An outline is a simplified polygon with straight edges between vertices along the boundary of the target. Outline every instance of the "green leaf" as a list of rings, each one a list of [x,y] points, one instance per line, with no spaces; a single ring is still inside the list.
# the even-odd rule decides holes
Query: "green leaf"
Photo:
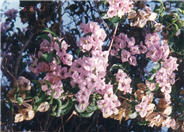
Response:
[[[38,36],[40,37],[38,38],[45,39],[51,43],[50,37],[46,34],[42,34]]]
[[[61,107],[62,103],[60,99],[56,99],[57,103],[56,118],[57,116],[58,118],[61,114],[61,109],[62,111]]]
[[[22,104],[23,103],[23,99],[21,97],[17,97],[16,100],[18,103],[18,104]]]
[[[38,62],[44,61],[48,62],[52,62],[55,56],[55,59],[57,57],[55,53],[55,51],[53,51],[49,53],[43,53],[41,57],[39,58]]]
[[[37,96],[34,97],[34,101],[36,104],[39,100],[39,97]]]
[[[49,33],[53,36],[56,37],[57,35],[49,29],[47,27],[44,31],[43,29],[43,32]]]
[[[60,49],[61,49],[62,44],[62,40],[63,42],[64,40],[63,38],[61,41],[60,43],[58,39],[54,40],[56,41]]]
[[[96,111],[98,109],[97,105],[95,103],[91,103],[87,108],[86,112],[87,111],[89,112]]]
[[[61,62],[58,56],[57,55],[53,57],[56,59],[56,63],[58,64],[62,63]]]
[[[111,68],[110,67],[110,72],[112,72],[114,70],[123,69],[124,71],[124,69],[123,65],[119,64],[113,64]]]
[[[53,112],[49,115],[53,116],[56,116],[56,112]]]
[[[150,123],[147,121],[139,121],[138,124],[141,125],[148,125]]]
[[[42,97],[35,96],[34,99],[34,103],[33,107],[34,111],[36,111],[39,105],[46,100],[46,96],[44,95],[40,96]]]
[[[93,112],[89,112],[85,111],[85,112],[79,114],[83,117],[88,118],[92,116],[94,112],[93,110]]]
[[[52,91],[51,98],[49,102],[49,104],[52,104],[53,103],[54,95],[55,91],[53,89]]]
[[[158,91],[159,89],[160,88],[158,84],[156,84],[156,89],[155,87],[154,91]]]
[[[49,62],[51,62],[53,59],[53,57],[47,53],[43,53],[45,54],[42,54],[43,59]]]
[[[50,115],[52,116],[56,116],[56,112],[57,104],[54,104],[53,106],[52,104],[51,113]]]
[[[177,32],[179,29],[177,24],[174,24],[175,28],[175,32]]]
[[[61,106],[61,109],[65,109],[67,107],[72,104],[72,99],[70,97],[65,104]]]
[[[69,111],[70,113],[71,108],[72,110],[73,104],[72,99],[71,98],[67,100],[66,104],[65,104],[62,106],[60,107],[62,108],[61,115],[64,115],[68,113]]]
[[[114,24],[118,23],[120,20],[121,19],[117,16],[116,16],[112,18],[110,18],[110,21]]]
[[[77,112],[80,113],[84,112],[86,110],[81,110],[76,103],[75,105],[74,105]]]
[[[77,56],[81,55],[80,54],[81,50],[79,49],[76,50]]]

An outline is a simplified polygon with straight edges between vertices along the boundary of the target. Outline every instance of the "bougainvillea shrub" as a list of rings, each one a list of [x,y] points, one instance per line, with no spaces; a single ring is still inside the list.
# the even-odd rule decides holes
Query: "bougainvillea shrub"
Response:
[[[183,112],[178,112],[178,115],[174,114],[175,106],[174,98],[173,94],[176,81],[182,78],[176,78],[179,71],[178,68],[181,60],[176,56],[175,47],[170,43],[175,43],[172,39],[173,35],[177,36],[184,32],[184,23],[175,12],[175,21],[169,26],[175,25],[177,29],[171,28],[175,34],[167,33],[168,24],[161,20],[169,14],[163,14],[164,7],[162,1],[160,7],[154,11],[147,5],[138,6],[139,1],[127,0],[110,0],[99,3],[108,7],[103,16],[104,21],[110,25],[112,34],[108,34],[104,28],[98,22],[92,21],[86,23],[81,21],[79,28],[80,36],[77,40],[75,47],[76,54],[69,48],[73,45],[66,41],[64,37],[59,36],[49,29],[45,29],[38,37],[41,41],[37,50],[31,58],[31,63],[27,69],[34,74],[36,79],[32,80],[23,76],[17,77],[13,88],[8,92],[7,96],[10,101],[17,106],[18,110],[14,114],[14,122],[17,123],[26,120],[30,120],[35,117],[37,112],[49,112],[51,116],[60,117],[70,113],[83,117],[90,117],[97,111],[101,112],[104,118],[112,118],[120,121],[138,119],[141,124],[153,127],[166,127],[178,131],[183,131]],[[131,33],[125,27],[121,27],[121,23],[126,23],[129,28],[136,28],[143,32],[142,38]],[[10,19],[15,19],[17,13],[16,10],[10,10],[4,14]],[[1,24],[1,31],[6,32],[10,21]],[[183,98],[183,89],[181,88],[180,92],[181,94],[179,98]],[[178,9],[182,14],[179,15],[184,16],[184,10]],[[180,107],[184,107],[182,103]],[[178,24],[180,20],[181,24]]]

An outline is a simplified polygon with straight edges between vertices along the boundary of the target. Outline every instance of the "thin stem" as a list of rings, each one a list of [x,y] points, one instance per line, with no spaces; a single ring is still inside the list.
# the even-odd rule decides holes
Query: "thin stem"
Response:
[[[109,53],[112,47],[113,42],[117,31],[118,26],[118,22],[115,27],[115,28],[112,38],[108,51]]]
[[[65,122],[66,123],[73,117],[74,113],[72,111],[72,113],[67,119]]]
[[[1,67],[3,71],[7,73],[12,79],[13,77],[13,80],[16,80],[15,76],[6,68],[3,66]]]

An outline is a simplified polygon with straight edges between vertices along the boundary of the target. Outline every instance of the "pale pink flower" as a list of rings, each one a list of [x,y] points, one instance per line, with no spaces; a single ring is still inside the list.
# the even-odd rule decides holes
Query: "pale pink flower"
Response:
[[[63,53],[63,57],[62,55],[61,59],[64,65],[65,64],[69,66],[73,65],[72,64],[73,56],[71,54],[67,53]]]
[[[155,45],[160,45],[160,38],[158,33],[155,33],[151,34],[147,34],[145,39],[145,43],[147,47],[147,48],[151,48],[149,47]]]
[[[88,51],[92,48],[93,44],[91,36],[86,36],[88,37],[81,37],[78,42],[79,47],[84,51]]]
[[[104,95],[103,99],[98,101],[97,103],[99,108],[101,109],[102,113],[104,118],[106,118],[112,115],[113,114],[118,114],[118,110],[117,107],[120,106],[120,103],[117,96],[114,94],[113,95],[112,85],[108,84],[107,83],[106,88],[107,90],[105,91],[107,91]]]
[[[172,107],[171,106],[167,106],[163,112],[163,114],[168,116],[169,115],[172,113]]]
[[[37,72],[45,72],[49,71],[49,65],[45,62],[40,62],[39,64],[38,62],[37,68]]]
[[[41,50],[45,52],[49,52],[48,53],[52,51],[51,49],[51,45],[50,45],[49,41],[44,39],[40,45],[40,50]]]
[[[170,56],[167,60],[166,58],[163,64],[163,65],[167,70],[170,74],[171,73],[176,70],[178,70],[177,66],[178,68],[177,59],[177,58]]]
[[[161,58],[162,60],[162,54],[163,52],[161,50],[159,45],[151,45],[146,55],[147,58],[149,58],[154,62],[156,62],[160,60]]]
[[[132,38],[128,38],[130,39],[126,42],[128,43],[127,47],[130,48],[134,46],[135,44],[135,38],[131,37]]]
[[[138,45],[130,47],[131,54],[133,55],[140,54],[139,46]]]
[[[147,52],[147,48],[144,44],[143,46],[142,40],[139,46],[139,49],[140,53],[141,53],[143,54]]]
[[[146,80],[146,86],[152,91],[154,91],[156,87],[156,84],[154,83],[152,83]]]
[[[127,13],[131,12],[131,11],[133,7],[133,1],[131,0],[123,1],[125,0],[108,0],[110,6],[108,11],[107,12],[108,17],[111,18],[115,16],[117,16],[121,18],[123,16]]]
[[[79,107],[82,111],[83,110],[87,107],[89,103],[89,99],[91,92],[90,91],[86,89],[87,90],[80,90],[76,95],[77,100],[79,103]]]
[[[168,55],[169,57],[170,50],[168,45],[166,41],[162,41],[161,44],[162,42],[161,47],[163,53],[162,58],[163,60],[167,59]]]
[[[165,86],[161,87],[161,92],[166,93],[171,93],[171,86],[168,82]]]
[[[65,79],[69,77],[70,76],[68,71],[67,68],[68,67],[65,67],[61,68],[59,72],[60,72],[60,77],[61,79]]]
[[[62,49],[66,51],[68,48],[69,47],[71,47],[64,41],[62,41],[61,48]]]
[[[42,91],[46,92],[48,90],[48,86],[49,85],[46,84],[42,85],[41,89],[42,87]]]
[[[170,94],[166,92],[165,94],[164,92],[164,97],[166,102],[168,103],[166,104],[170,104],[171,102],[171,98]]]
[[[119,72],[115,74],[116,78],[116,79],[118,82],[118,90],[125,92],[124,93],[124,94],[128,93],[132,93],[132,89],[130,85],[131,81],[131,80],[127,75],[124,71],[123,73],[123,70],[119,69],[118,71]]]
[[[131,55],[129,51],[128,53],[128,51],[123,49],[121,52],[121,58],[122,62],[127,62],[129,59]]]
[[[80,26],[81,29],[85,34],[90,33],[92,34],[90,34],[85,37],[80,38],[78,42],[79,47],[81,48],[83,52],[92,50],[102,50],[103,41],[105,40],[106,36],[106,35],[105,31],[101,28],[100,27],[96,22],[91,22],[87,24],[82,23]]]
[[[117,9],[116,11],[113,7],[109,7],[108,12],[107,10],[107,15],[110,19],[111,18],[117,15]]]
[[[135,56],[131,56],[129,59],[130,66],[131,65],[136,66],[137,64],[136,57]]]
[[[141,103],[135,106],[135,110],[140,113],[139,114],[143,119],[145,117],[149,109],[148,110],[149,106],[148,108],[149,104],[149,102],[152,97],[153,99],[153,94],[149,94],[151,95],[143,96],[141,102]]]

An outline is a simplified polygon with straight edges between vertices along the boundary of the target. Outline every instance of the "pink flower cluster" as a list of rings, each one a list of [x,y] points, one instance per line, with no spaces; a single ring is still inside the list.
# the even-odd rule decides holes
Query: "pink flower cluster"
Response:
[[[52,95],[53,93],[53,97],[57,99],[58,98],[59,98],[64,91],[63,88],[63,84],[58,76],[57,77],[54,73],[50,72],[48,73],[47,73],[43,80],[49,81],[51,85],[49,88],[49,85],[47,83],[43,83],[42,86],[42,90],[48,94],[48,95]]]
[[[58,59],[61,60],[63,64],[70,66],[72,63],[73,56],[71,54],[67,53],[67,48],[70,46],[64,41],[62,41],[61,45],[61,49],[59,48],[59,44],[54,40],[59,38],[54,38],[49,34],[50,39],[52,40],[50,44],[48,40],[43,40],[41,44],[40,45],[40,51],[38,53],[38,58],[36,58],[35,56],[34,59],[34,60],[32,64],[29,68],[33,73],[37,74],[41,72],[48,72],[50,70],[55,69],[53,68],[57,69],[61,69],[58,71],[63,71],[61,67],[60,66],[56,64],[56,60],[54,59],[52,63],[49,64],[45,62],[39,62],[38,64],[38,59],[39,58],[45,53],[49,53],[53,51],[56,51],[56,55],[60,58]],[[59,39],[60,43],[62,39]],[[58,68],[55,67],[60,67]],[[66,69],[65,67],[64,69]]]
[[[146,57],[151,59],[154,62],[156,62],[162,59],[163,60],[167,58],[170,52],[168,44],[167,45],[166,41],[163,41],[161,42],[160,38],[158,33],[154,33],[150,34],[147,34],[145,39],[145,43],[147,47],[148,51],[146,54]]]
[[[97,23],[93,22],[91,22],[87,24],[83,23],[80,26],[80,27],[85,34],[91,33],[92,34],[85,37],[81,37],[78,42],[78,45],[82,50],[83,51],[97,50],[95,49],[101,50],[103,43],[104,39],[105,41],[106,35],[106,34],[104,30],[100,28],[100,27]]]
[[[163,94],[169,93],[167,94],[171,93],[171,86],[172,88],[171,84],[172,86],[175,82],[175,75],[174,71],[177,70],[178,65],[177,62],[177,58],[173,57],[170,56],[170,57],[166,59],[162,62],[162,66],[157,72],[155,78],[157,79],[155,79],[157,84],[158,84],[160,88],[161,86],[161,92],[165,93]]]
[[[147,34],[146,36],[145,43],[147,47],[148,51],[146,54],[146,57],[151,59],[153,62],[157,62],[161,60],[162,60],[161,64],[161,68],[158,70],[154,76],[155,80],[155,83],[154,83],[147,81],[146,82],[147,87],[152,91],[156,88],[156,84],[157,85],[161,88],[161,91],[164,95],[165,100],[168,106],[171,103],[170,96],[172,86],[175,82],[175,75],[174,71],[177,70],[178,65],[177,62],[177,58],[173,57],[168,57],[170,52],[168,44],[167,45],[166,41],[161,41],[158,33],[155,33],[151,34]]]
[[[89,101],[90,95],[96,92],[103,96],[103,99],[98,101],[98,107],[102,110],[104,117],[107,117],[118,112],[117,108],[120,104],[119,100],[115,94],[113,94],[113,89],[112,85],[108,84],[105,83],[106,68],[108,65],[108,60],[109,52],[107,51],[102,51],[102,48],[103,42],[106,36],[105,32],[101,29],[100,28],[96,23],[92,22],[87,24],[82,24],[81,28],[85,34],[90,33],[92,33],[91,34],[79,40],[79,45],[84,52],[90,50],[91,56],[92,57],[86,57],[84,56],[81,58],[76,59],[72,64],[70,70],[72,81],[71,79],[71,84],[73,87],[77,85],[80,89],[76,95],[77,100],[79,103],[79,107],[82,111],[83,110],[89,105]],[[81,43],[81,40],[85,38],[88,38],[93,39],[93,43],[87,43],[87,45],[91,45],[92,46],[88,49],[85,48],[85,44]],[[107,103],[108,101],[108,106],[103,103]]]
[[[32,64],[29,68],[33,73],[37,74],[41,72],[47,72],[46,75],[41,82],[42,82],[42,90],[48,94],[49,95],[54,95],[54,98],[59,98],[64,91],[63,88],[63,84],[61,80],[68,78],[70,75],[68,71],[67,67],[59,65],[57,62],[55,57],[52,62],[49,63],[44,61],[38,62],[39,58],[45,53],[50,53],[53,51],[55,51],[57,56],[62,63],[69,66],[72,65],[72,60],[73,56],[68,53],[67,52],[67,48],[70,46],[64,41],[61,42],[62,39],[54,38],[49,34],[50,40],[51,38],[51,42],[50,44],[47,40],[43,40],[43,41],[40,45],[40,50],[38,53],[38,58],[35,58]],[[59,44],[54,40],[58,39],[61,44],[61,49],[59,48]],[[48,86],[47,81],[52,85],[49,88],[49,84]]]
[[[50,53],[50,52],[55,50],[56,51],[56,55],[60,58],[63,63],[64,64],[70,66],[71,66],[73,57],[71,54],[67,53],[67,50],[69,46],[65,41],[63,41],[62,40],[62,39],[57,38],[53,38],[49,33],[50,40],[51,38],[51,43],[50,43],[46,40],[45,40],[40,44],[40,48],[43,52]],[[55,41],[56,39],[61,43],[61,49],[60,48],[58,42]],[[61,41],[62,41],[62,44],[61,42]],[[40,54],[41,56],[41,53]]]
[[[115,16],[117,16],[121,18],[123,16],[127,13],[131,12],[131,11],[133,7],[133,1],[131,0],[108,0],[110,6],[109,7],[107,14],[109,18],[111,18]]]
[[[106,74],[106,70],[107,64],[108,58],[107,60],[108,55],[107,52],[98,51],[99,53],[90,57],[83,57],[75,60],[72,65],[70,69],[72,81],[71,80],[71,84],[73,87],[77,84],[80,90],[79,91],[76,96],[77,99],[79,103],[79,107],[80,109],[84,109],[88,106],[89,102],[88,103],[90,95],[94,92],[97,92],[101,94],[104,94],[105,90],[105,85],[104,78]]]
[[[118,83],[118,90],[125,92],[124,93],[124,94],[129,93],[131,94],[132,92],[132,88],[130,86],[131,80],[123,70],[119,69],[117,74],[116,75],[116,79]]]
[[[122,63],[127,62],[129,62],[130,65],[136,66],[137,64],[136,55],[143,53],[145,53],[147,50],[146,46],[144,46],[141,42],[140,45],[135,45],[135,39],[133,37],[129,38],[128,37],[126,34],[122,33],[120,33],[115,39],[115,43],[113,45],[113,49],[111,50],[111,54],[112,56],[116,56],[116,58],[119,54],[121,55],[121,59]]]
[[[150,59],[154,62],[158,62],[160,60],[164,60],[168,57],[170,52],[168,44],[167,45],[166,41],[161,41],[158,33],[148,34],[146,35],[145,42],[145,46],[141,41],[139,45],[135,45],[135,40],[132,36],[132,38],[128,38],[128,36],[123,33],[120,33],[115,39],[115,45],[114,43],[113,48],[111,51],[111,55],[113,56],[117,56],[121,54],[121,59],[123,63],[126,62],[130,62],[128,63],[134,66],[136,66],[137,65],[136,56],[137,55],[146,53],[146,57]]]
[[[118,99],[118,97],[114,94],[113,93],[113,89],[112,85],[108,84],[106,86],[106,91],[104,95],[103,100],[99,100],[97,103],[98,103],[98,107],[102,110],[103,116],[105,118],[106,118],[112,115],[112,114],[116,114],[114,115],[118,114],[119,110],[116,108],[119,107],[121,104]]]
[[[148,95],[142,97],[142,99],[141,103],[135,106],[135,110],[140,113],[139,114],[143,119],[147,114],[147,113],[150,109],[154,108],[155,105],[151,103],[153,98],[153,94],[152,93]]]

